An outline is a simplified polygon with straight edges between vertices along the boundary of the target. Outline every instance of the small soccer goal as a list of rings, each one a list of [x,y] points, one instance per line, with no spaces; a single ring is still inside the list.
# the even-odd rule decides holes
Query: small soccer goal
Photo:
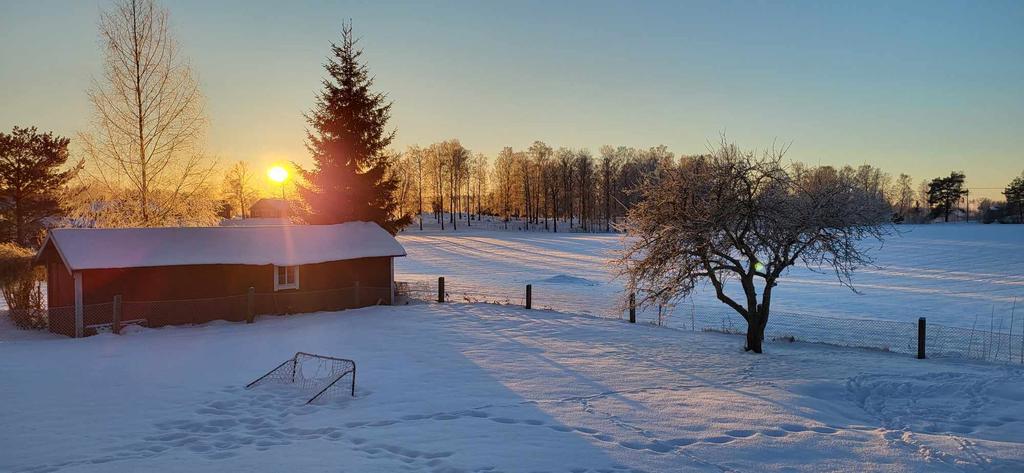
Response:
[[[308,394],[314,394],[306,401],[307,405],[319,399],[325,399],[342,392],[349,391],[351,396],[355,396],[355,385],[356,365],[353,360],[337,358],[301,352],[297,352],[294,357],[283,362],[274,369],[247,385],[246,390],[265,384],[280,384],[293,385]],[[351,379],[349,384],[341,381],[349,374]]]

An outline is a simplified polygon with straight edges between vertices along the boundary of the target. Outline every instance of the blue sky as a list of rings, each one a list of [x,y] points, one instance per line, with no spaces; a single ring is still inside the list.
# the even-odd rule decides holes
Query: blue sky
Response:
[[[283,158],[305,163],[303,112],[311,108],[330,41],[338,39],[341,20],[352,18],[377,86],[395,102],[392,123],[398,130],[398,147],[456,137],[473,150],[492,155],[506,145],[524,147],[537,138],[556,146],[597,148],[604,144],[639,146],[667,145],[676,153],[699,153],[723,131],[743,147],[763,147],[775,140],[792,143],[790,158],[815,164],[877,164],[894,174],[907,171],[917,180],[964,169],[973,187],[1000,187],[1024,169],[1024,2],[488,2],[200,1],[165,1],[177,36],[201,80],[211,122],[207,149],[224,160],[248,159],[260,165]],[[96,30],[98,12],[108,1],[0,1],[0,129],[27,124],[69,135],[87,127],[90,111],[84,91],[99,72],[100,54]]]

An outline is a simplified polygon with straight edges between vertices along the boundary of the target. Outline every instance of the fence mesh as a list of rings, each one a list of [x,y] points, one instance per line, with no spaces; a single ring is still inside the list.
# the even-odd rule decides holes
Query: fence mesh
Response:
[[[852,318],[774,310],[770,316],[765,336],[768,341],[797,341],[882,350],[905,354],[916,354],[918,347],[918,324],[914,322]],[[987,327],[966,328],[927,323],[925,344],[928,357],[952,357],[996,362],[1024,364],[1024,315],[1008,322],[991,320]],[[248,294],[216,298],[163,301],[124,301],[121,306],[121,323],[150,326],[203,323],[212,320],[246,321],[250,309]],[[264,293],[253,294],[252,315],[279,315],[338,310],[385,303],[391,300],[392,288],[356,286],[329,290]],[[685,330],[745,334],[746,322],[728,307],[718,305],[699,305],[690,303],[638,310],[638,321]],[[626,305],[615,300],[597,301],[562,293],[546,292],[541,288],[533,287],[532,308],[553,310],[620,319],[626,317]],[[446,302],[483,303],[525,306],[525,288],[484,288],[446,282],[443,297]],[[45,312],[21,315],[34,318],[34,323],[47,326],[51,332],[72,336],[76,336],[75,307],[49,307]],[[83,305],[83,335],[110,330],[113,321],[114,303]],[[412,299],[434,301],[438,298],[437,280],[395,282],[394,293],[397,301]]]
[[[71,337],[75,336],[76,329],[75,324],[75,308],[72,306],[64,307],[51,307],[47,308],[48,326],[49,331],[55,333]]]
[[[46,309],[8,309],[6,313],[16,327],[23,329],[41,329],[48,327],[48,314]]]
[[[198,324],[214,320],[245,321],[251,316],[296,314],[323,311],[333,311],[389,303],[392,299],[392,287],[353,286],[319,291],[297,291],[245,294],[213,298],[148,301],[120,301],[120,326],[137,325],[156,327],[171,325]],[[96,304],[86,304],[82,306],[82,335],[86,336],[114,330],[115,301]],[[34,315],[39,318],[39,326],[55,333],[73,337],[77,334],[75,306],[49,307]]]
[[[247,295],[226,297],[183,300],[151,301],[130,301],[122,302],[122,324],[138,324],[154,327],[169,325],[194,324],[214,320],[242,321],[246,320],[247,305]],[[113,320],[107,319],[105,324],[110,324]]]
[[[765,335],[767,342],[786,342],[797,341],[880,350],[916,356],[918,349],[918,322],[856,318],[773,310],[770,316]],[[1024,316],[1010,320],[1009,327],[1003,322],[993,322],[987,327],[964,328],[931,323],[926,324],[925,346],[927,357],[949,357],[1008,363],[1024,363]],[[685,303],[672,306],[637,309],[638,321],[683,330],[746,334],[746,323],[738,313],[723,305],[707,305]],[[566,294],[546,293],[535,285],[532,289],[531,306],[535,309],[544,309],[621,319],[628,317],[628,309],[625,303],[612,298],[604,303]],[[477,302],[510,305],[525,305],[525,288],[482,288],[445,281],[445,302]],[[410,298],[431,301],[437,301],[438,289],[436,280],[419,280],[400,283]]]
[[[987,330],[975,328],[970,329],[957,327],[929,324],[926,339],[929,354],[1001,362],[1024,364],[1024,333],[1001,332],[991,327]]]

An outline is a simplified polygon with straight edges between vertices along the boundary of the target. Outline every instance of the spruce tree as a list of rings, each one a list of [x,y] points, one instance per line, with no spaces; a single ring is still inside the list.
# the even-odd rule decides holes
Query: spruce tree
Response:
[[[353,221],[374,221],[393,235],[411,222],[411,216],[399,213],[399,204],[395,195],[398,184],[389,171],[392,159],[385,151],[394,139],[395,131],[386,129],[391,107],[385,94],[372,91],[373,80],[364,64],[360,63],[362,51],[356,48],[357,39],[353,38],[351,22],[343,24],[341,45],[332,43],[332,55],[325,66],[329,76],[323,80],[323,90],[318,94],[315,108],[305,116],[310,127],[307,133],[307,147],[315,162],[310,170],[296,165],[302,178],[297,189],[307,208],[306,220],[312,224],[329,224]]]
[[[0,132],[0,234],[0,241],[13,241],[22,246],[33,246],[40,240],[45,226],[66,214],[65,200],[68,181],[74,177],[81,167],[81,163],[67,167],[69,139],[50,133],[39,133],[35,127],[27,128],[14,127],[10,134]]]
[[[940,215],[944,216],[944,221],[948,223],[951,212],[957,209],[957,206],[961,199],[967,194],[967,190],[963,189],[965,179],[965,175],[960,172],[952,172],[949,177],[941,177],[933,179],[928,185],[927,198],[928,202],[931,207],[931,217],[934,218]]]
[[[1015,208],[1018,216],[1018,223],[1024,223],[1024,172],[1022,175],[1012,180],[1005,189],[1003,193],[1006,198],[1008,206],[1008,210],[1012,212]]]

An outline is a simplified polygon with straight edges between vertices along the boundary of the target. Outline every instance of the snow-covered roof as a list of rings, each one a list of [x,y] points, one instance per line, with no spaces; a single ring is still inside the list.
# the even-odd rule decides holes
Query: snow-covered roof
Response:
[[[36,258],[39,262],[49,251],[56,250],[70,271],[97,269],[212,264],[277,265],[281,266],[311,264],[370,257],[405,256],[405,251],[395,238],[373,222],[349,222],[335,225],[291,225],[269,226],[130,228],[118,229],[89,229],[69,228],[52,230]]]

